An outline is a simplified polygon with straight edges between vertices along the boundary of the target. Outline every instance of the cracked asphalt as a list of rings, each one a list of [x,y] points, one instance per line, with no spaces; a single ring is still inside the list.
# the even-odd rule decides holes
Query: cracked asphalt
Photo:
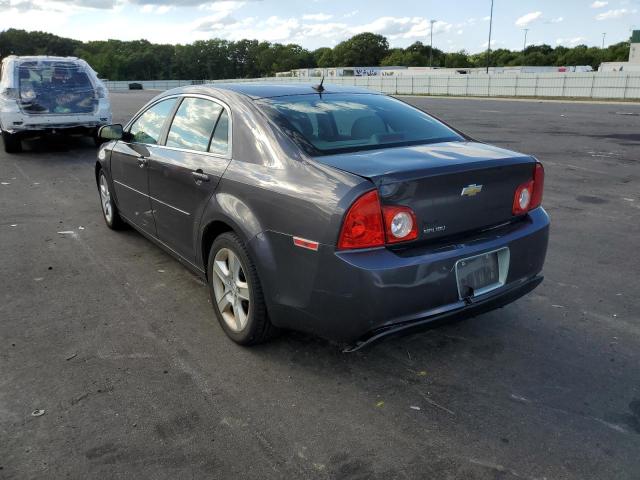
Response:
[[[83,139],[50,138],[28,142],[22,155],[0,154],[0,479],[338,478],[343,479],[640,479],[640,196],[640,104],[579,104],[431,98],[406,98],[480,140],[536,155],[546,165],[545,205],[553,221],[544,282],[535,292],[502,309],[479,317],[387,341],[353,354],[343,354],[336,345],[302,334],[288,333],[271,343],[253,348],[238,347],[226,338],[213,316],[205,285],[172,258],[133,231],[111,232],[103,223],[93,175],[96,148]],[[112,93],[115,120],[125,122],[154,92]]]

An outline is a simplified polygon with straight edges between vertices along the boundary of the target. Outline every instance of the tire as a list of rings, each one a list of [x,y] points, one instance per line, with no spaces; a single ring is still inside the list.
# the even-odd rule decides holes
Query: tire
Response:
[[[20,153],[22,150],[22,145],[21,138],[16,134],[11,134],[2,130],[2,137],[4,145],[4,149],[6,153]]]
[[[231,232],[227,232],[218,236],[213,243],[209,252],[208,271],[208,281],[212,305],[216,316],[225,333],[235,342],[241,345],[253,345],[269,340],[278,332],[268,318],[264,297],[257,271],[246,247],[237,235]],[[239,270],[233,267],[239,265]]]
[[[94,146],[99,148],[104,142],[98,135],[98,129],[95,129],[90,133],[87,135],[92,139]]]
[[[104,220],[108,227],[113,230],[121,230],[125,228],[126,224],[119,215],[117,207],[111,195],[110,183],[103,169],[101,169],[98,174],[98,191]]]

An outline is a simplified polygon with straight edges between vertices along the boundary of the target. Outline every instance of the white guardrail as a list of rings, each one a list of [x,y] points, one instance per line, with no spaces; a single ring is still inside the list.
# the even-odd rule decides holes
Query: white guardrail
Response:
[[[640,72],[626,72],[604,73],[594,72],[590,73],[570,73],[477,75],[383,76],[355,77],[329,77],[325,79],[326,84],[351,85],[363,87],[389,94],[400,95],[472,96],[477,97],[550,97],[612,99],[640,99]],[[307,82],[319,83],[320,77],[273,77],[249,79],[206,80],[105,81],[108,89],[113,91],[128,90],[130,83],[139,83],[146,89],[165,90],[186,85],[209,83],[242,82],[271,82],[278,83]]]

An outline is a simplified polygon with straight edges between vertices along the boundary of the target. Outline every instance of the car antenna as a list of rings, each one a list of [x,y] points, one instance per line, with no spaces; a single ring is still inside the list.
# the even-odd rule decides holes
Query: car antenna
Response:
[[[325,78],[323,74],[321,81],[318,85],[311,87],[320,94],[325,91],[325,89],[323,86],[324,78]]]

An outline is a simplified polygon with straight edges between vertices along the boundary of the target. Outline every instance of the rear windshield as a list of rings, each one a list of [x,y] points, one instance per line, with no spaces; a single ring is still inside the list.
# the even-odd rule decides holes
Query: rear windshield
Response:
[[[18,84],[22,108],[28,113],[37,114],[59,114],[90,113],[94,111],[97,101],[94,89],[89,77],[81,65],[70,62],[34,62],[21,63],[18,68]]]
[[[324,155],[363,150],[400,146],[464,140],[459,134],[423,112],[391,97],[373,94],[311,94],[263,99],[257,102],[264,112],[310,155]]]

